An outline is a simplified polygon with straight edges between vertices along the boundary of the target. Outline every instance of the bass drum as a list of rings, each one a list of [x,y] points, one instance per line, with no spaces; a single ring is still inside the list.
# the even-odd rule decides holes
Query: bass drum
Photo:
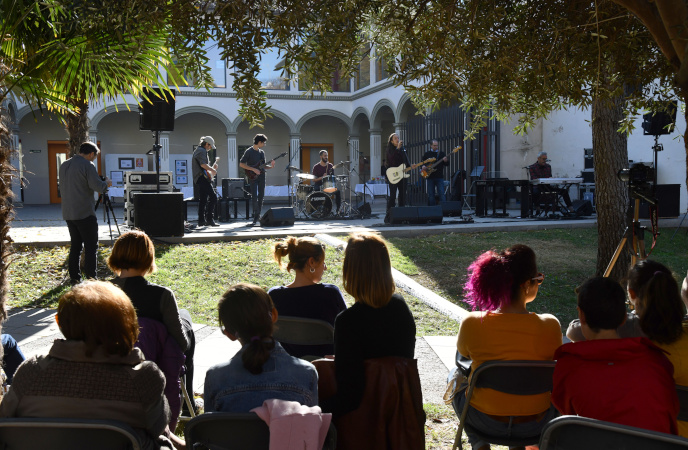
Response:
[[[333,204],[331,199],[325,192],[313,192],[308,197],[306,201],[305,213],[310,218],[324,218],[329,216],[331,212]]]
[[[322,182],[322,191],[323,191],[327,193],[332,193],[337,191],[337,185],[336,178],[334,175],[331,175],[323,177]]]

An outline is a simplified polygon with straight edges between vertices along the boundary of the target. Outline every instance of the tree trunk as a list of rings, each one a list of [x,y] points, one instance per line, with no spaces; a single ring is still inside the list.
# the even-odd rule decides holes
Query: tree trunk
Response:
[[[7,318],[6,307],[6,300],[8,289],[8,268],[12,251],[12,242],[9,236],[10,225],[14,215],[12,200],[13,196],[12,188],[12,178],[15,174],[15,169],[10,165],[10,160],[12,153],[12,148],[10,140],[10,129],[9,124],[10,116],[6,112],[4,107],[0,107],[0,325]],[[2,349],[0,346],[0,359],[2,355]],[[2,103],[3,98],[0,98],[0,106]]]
[[[617,132],[623,113],[624,100],[622,96],[609,100],[594,99],[592,109],[592,129],[595,169],[596,204],[598,223],[598,245],[596,275],[603,275],[623,235],[627,222],[626,214],[629,203],[628,184],[619,180],[617,176],[618,169],[628,168],[627,138],[625,134]],[[630,240],[625,246],[609,276],[620,281],[629,270],[632,245]]]
[[[70,158],[77,154],[81,145],[89,140],[89,126],[88,112],[89,108],[88,101],[72,99],[71,103],[79,108],[79,114],[67,115],[66,120],[66,129],[69,136],[68,149]]]

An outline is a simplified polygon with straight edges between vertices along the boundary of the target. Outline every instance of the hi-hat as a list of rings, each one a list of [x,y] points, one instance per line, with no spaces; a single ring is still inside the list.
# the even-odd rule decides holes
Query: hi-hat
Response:
[[[314,175],[307,173],[299,173],[294,176],[304,179],[312,180],[316,178]]]
[[[338,168],[342,166],[349,165],[351,164],[351,161],[339,161],[341,162],[333,166],[334,169]]]
[[[294,170],[299,172],[302,171],[298,168],[294,166],[288,166],[288,169]]]

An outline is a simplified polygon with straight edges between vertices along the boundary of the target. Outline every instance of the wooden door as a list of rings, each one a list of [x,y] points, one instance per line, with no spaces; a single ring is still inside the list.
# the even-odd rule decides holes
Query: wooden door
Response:
[[[334,164],[333,159],[333,144],[327,144],[309,143],[307,144],[302,144],[300,158],[301,165],[300,169],[305,173],[311,173],[314,165],[319,162],[319,155],[316,153],[323,149],[328,151],[329,162]],[[302,183],[310,184],[310,180],[304,180]],[[312,160],[311,155],[315,149],[316,151]]]
[[[50,203],[61,203],[61,199],[59,189],[59,170],[62,163],[67,160],[68,152],[67,141],[48,141],[49,174],[50,199]],[[101,153],[94,163],[98,169],[98,173],[101,174],[100,159],[101,161]],[[98,142],[98,146],[100,147],[100,142]]]

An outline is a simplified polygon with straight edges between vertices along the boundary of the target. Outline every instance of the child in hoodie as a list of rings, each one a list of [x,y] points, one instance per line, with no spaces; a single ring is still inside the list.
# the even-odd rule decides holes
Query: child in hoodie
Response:
[[[555,353],[554,358],[557,362],[554,374],[552,403],[562,414],[582,416],[625,425],[677,435],[677,418],[679,407],[673,376],[673,367],[661,350],[645,337],[619,338],[616,330],[626,320],[625,295],[623,289],[617,282],[607,278],[597,277],[588,280],[578,288],[578,315],[586,341],[564,344]]]

